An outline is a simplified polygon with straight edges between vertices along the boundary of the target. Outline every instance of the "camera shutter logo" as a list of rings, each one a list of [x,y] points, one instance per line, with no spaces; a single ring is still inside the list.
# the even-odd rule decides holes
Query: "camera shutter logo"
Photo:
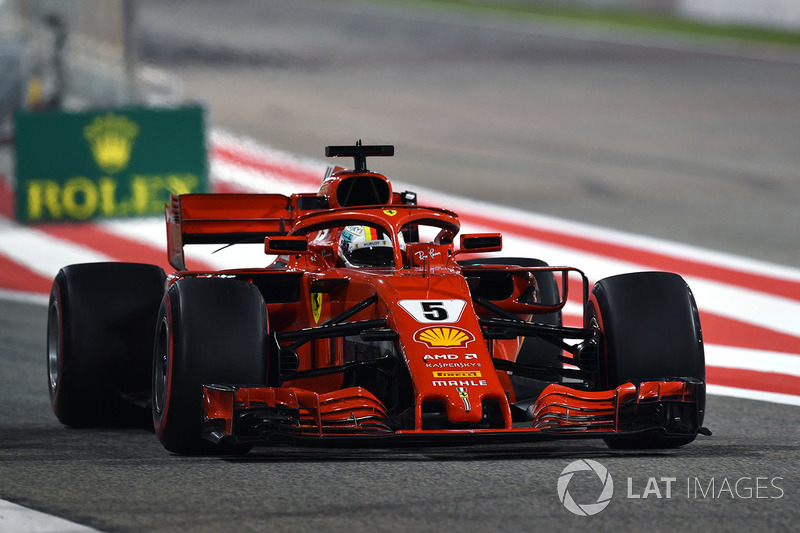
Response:
[[[598,462],[588,459],[581,459],[571,463],[564,468],[558,480],[557,489],[559,498],[567,510],[577,515],[584,516],[591,516],[599,513],[606,508],[610,502],[613,495],[613,480],[605,467]],[[580,471],[591,471],[595,473],[603,484],[602,490],[595,503],[579,504],[575,502],[567,489],[570,482],[574,474]]]

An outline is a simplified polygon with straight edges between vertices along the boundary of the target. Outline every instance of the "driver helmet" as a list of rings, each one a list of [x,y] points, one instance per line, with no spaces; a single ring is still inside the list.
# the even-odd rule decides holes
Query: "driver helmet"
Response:
[[[353,225],[344,228],[339,240],[339,254],[345,264],[351,267],[389,267],[394,266],[394,255],[392,241],[388,234],[379,229],[363,225]],[[401,247],[405,244],[400,240]],[[397,238],[402,239],[401,234]]]

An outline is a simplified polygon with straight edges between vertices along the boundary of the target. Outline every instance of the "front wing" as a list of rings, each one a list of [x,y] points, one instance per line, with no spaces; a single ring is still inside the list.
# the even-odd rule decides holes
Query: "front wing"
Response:
[[[705,393],[704,383],[695,380],[672,378],[668,380],[624,384],[607,391],[582,391],[558,384],[550,384],[533,404],[527,406],[525,420],[494,429],[409,429],[394,430],[388,413],[379,400],[366,389],[354,387],[322,394],[302,389],[208,384],[203,387],[205,411],[204,438],[219,444],[267,444],[281,442],[309,443],[313,442],[377,444],[400,443],[415,444],[487,442],[522,442],[560,438],[600,438],[632,436],[650,433],[679,438],[695,435],[704,430],[700,426],[699,400]],[[416,428],[423,427],[420,418],[415,424]]]

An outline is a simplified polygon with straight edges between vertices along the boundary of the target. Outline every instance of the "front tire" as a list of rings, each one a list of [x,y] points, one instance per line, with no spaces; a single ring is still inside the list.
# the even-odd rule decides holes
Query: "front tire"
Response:
[[[152,378],[152,414],[157,435],[165,448],[173,453],[186,454],[213,452],[215,448],[201,437],[204,414],[202,384],[253,384],[262,386],[266,383],[267,331],[266,305],[258,289],[252,284],[237,280],[214,278],[180,279],[172,285],[165,295],[159,312],[153,353]]]
[[[606,439],[607,444],[613,448],[666,448],[675,447],[692,442],[702,424],[705,406],[704,384],[705,380],[705,367],[702,335],[697,307],[691,291],[683,278],[675,274],[662,272],[641,272],[610,277],[597,282],[590,296],[585,314],[588,328],[595,327],[600,329],[601,376],[599,388],[611,389],[627,382],[637,383],[673,378],[688,378],[704,383],[698,389],[698,408],[694,434],[674,436],[656,433],[629,438]]]

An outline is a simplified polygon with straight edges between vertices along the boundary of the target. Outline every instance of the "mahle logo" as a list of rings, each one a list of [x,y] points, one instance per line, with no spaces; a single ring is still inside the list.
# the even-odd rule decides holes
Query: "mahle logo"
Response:
[[[562,472],[558,480],[557,489],[559,498],[567,510],[577,515],[584,516],[591,516],[599,513],[607,507],[613,495],[613,480],[605,467],[598,462],[588,459],[581,459],[570,463]],[[594,503],[588,503],[580,504],[575,501],[567,488],[576,472],[584,472],[592,472],[597,476],[602,484],[601,492]]]
[[[102,170],[110,174],[114,174],[126,168],[129,162],[134,141],[139,133],[139,129],[136,123],[124,116],[107,113],[106,115],[97,117],[88,125],[84,129],[84,135],[89,142],[96,163]]]

